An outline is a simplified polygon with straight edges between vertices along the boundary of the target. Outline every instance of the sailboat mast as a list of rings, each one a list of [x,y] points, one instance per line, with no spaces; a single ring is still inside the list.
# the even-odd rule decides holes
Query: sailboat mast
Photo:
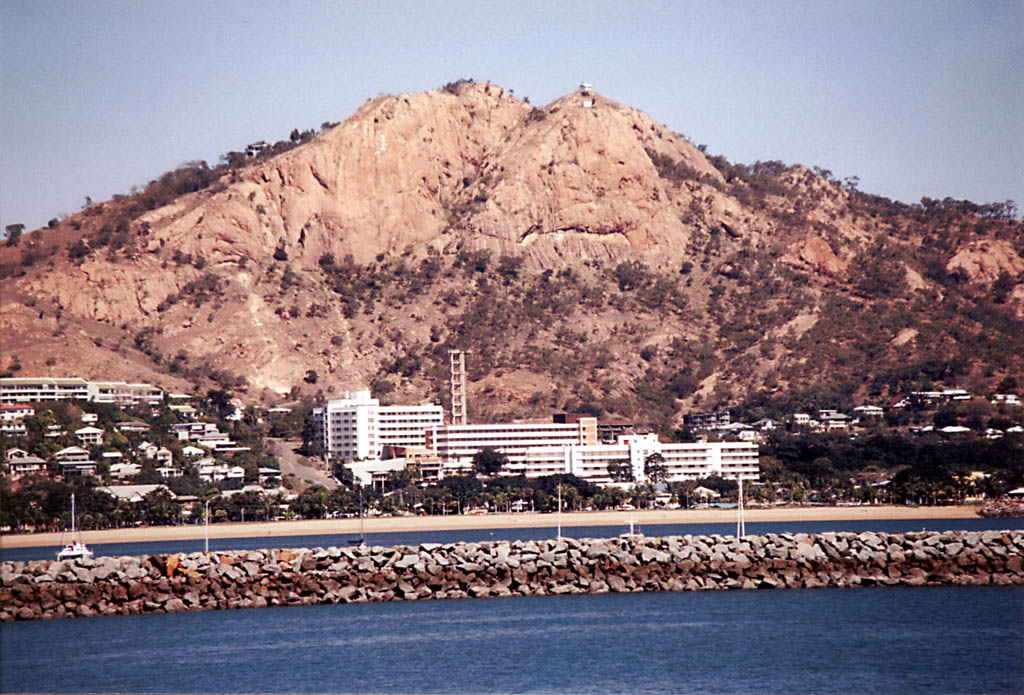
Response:
[[[362,486],[360,483],[359,490],[359,505],[360,527],[360,542],[365,543],[364,521],[363,506],[363,501]]]
[[[738,475],[738,507],[737,530],[737,538],[745,537],[745,526],[744,509],[743,492],[742,477]]]
[[[562,536],[561,529],[561,513],[562,509],[561,488],[561,484],[556,485],[558,496],[558,518],[557,539],[561,540]]]

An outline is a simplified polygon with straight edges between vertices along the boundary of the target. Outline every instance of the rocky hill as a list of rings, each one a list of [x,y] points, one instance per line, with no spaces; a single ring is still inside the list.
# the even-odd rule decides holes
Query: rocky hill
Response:
[[[100,203],[0,248],[3,370],[19,373],[147,380],[177,389],[221,383],[252,401],[370,386],[387,400],[446,399],[447,349],[469,349],[471,418],[541,417],[561,408],[642,417],[669,427],[686,410],[748,401],[826,403],[873,400],[932,381],[990,390],[1004,378],[1024,373],[1024,231],[1012,205],[928,200],[912,207],[860,192],[822,170],[769,162],[744,166],[713,156],[641,113],[582,89],[537,109],[497,86],[461,81],[430,92],[377,97],[341,123],[301,135],[253,156],[230,152],[218,168],[193,162],[128,196]]]

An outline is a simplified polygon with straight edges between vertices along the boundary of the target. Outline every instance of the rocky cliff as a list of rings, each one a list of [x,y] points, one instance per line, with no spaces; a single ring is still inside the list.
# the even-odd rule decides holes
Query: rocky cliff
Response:
[[[537,109],[496,85],[459,82],[437,91],[377,97],[343,122],[282,153],[212,170],[200,166],[176,172],[177,180],[201,173],[205,178],[165,204],[146,210],[146,194],[118,197],[0,249],[4,277],[0,305],[6,367],[37,374],[150,380],[176,389],[221,382],[253,400],[371,385],[402,401],[442,397],[447,348],[471,348],[471,396],[476,412],[490,416],[544,414],[553,408],[595,406],[630,416],[668,399],[656,419],[673,420],[684,407],[727,405],[756,391],[803,390],[827,377],[848,397],[899,389],[900,366],[939,360],[960,364],[958,377],[981,385],[1021,369],[1021,356],[998,349],[998,342],[1020,343],[1024,303],[1024,230],[1005,210],[953,201],[909,207],[842,186],[826,172],[772,162],[743,166],[713,156],[637,111],[582,89]]]

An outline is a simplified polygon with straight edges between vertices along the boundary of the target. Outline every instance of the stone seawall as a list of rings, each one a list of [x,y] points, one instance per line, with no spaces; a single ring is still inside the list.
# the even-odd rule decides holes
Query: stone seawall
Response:
[[[256,550],[131,557],[109,557],[77,562],[41,561],[0,564],[0,621],[66,617],[310,604],[477,597],[652,591],[842,587],[885,585],[1024,585],[1024,531],[965,532],[776,534],[743,537],[701,536],[433,544],[414,546]]]

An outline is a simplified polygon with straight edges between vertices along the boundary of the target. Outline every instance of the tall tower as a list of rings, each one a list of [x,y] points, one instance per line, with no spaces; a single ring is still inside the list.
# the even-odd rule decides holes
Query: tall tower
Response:
[[[460,350],[449,350],[450,364],[450,379],[452,414],[451,424],[456,425],[467,425],[466,386],[465,353]]]

